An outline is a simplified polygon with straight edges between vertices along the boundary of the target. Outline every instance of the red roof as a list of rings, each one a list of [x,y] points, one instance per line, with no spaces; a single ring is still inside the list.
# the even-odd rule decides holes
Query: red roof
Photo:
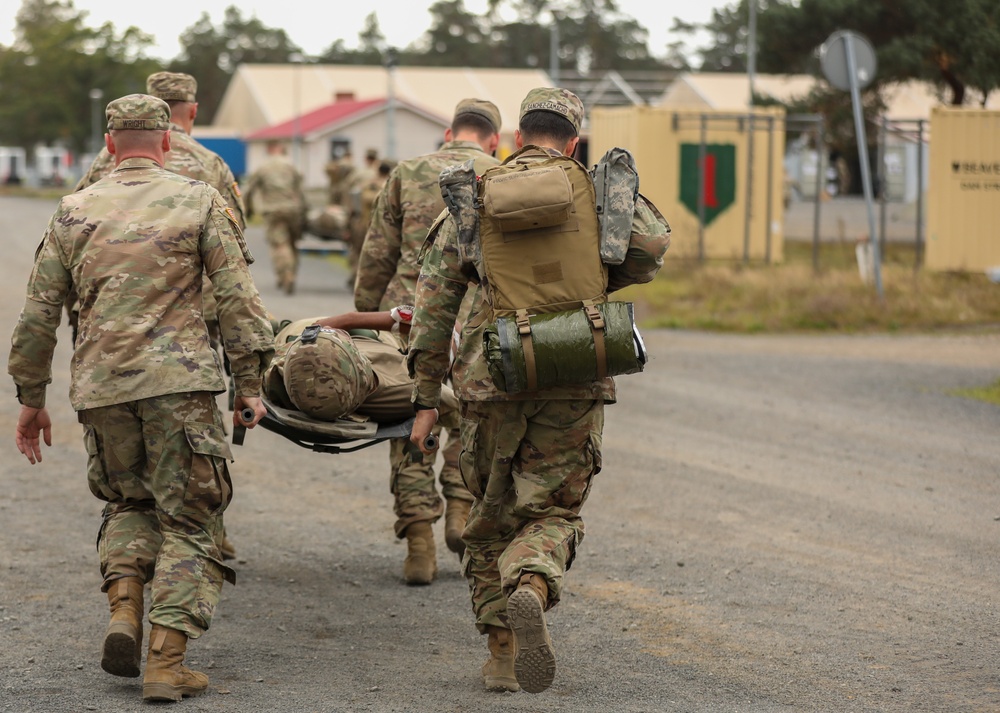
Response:
[[[278,139],[289,139],[339,123],[351,117],[385,105],[388,101],[383,98],[362,101],[352,100],[340,101],[301,115],[297,120],[293,119],[261,129],[247,136],[247,140]]]

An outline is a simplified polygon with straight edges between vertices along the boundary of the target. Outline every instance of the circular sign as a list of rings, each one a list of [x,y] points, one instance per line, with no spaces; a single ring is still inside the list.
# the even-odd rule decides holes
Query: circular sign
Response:
[[[833,33],[820,48],[820,61],[824,74],[829,82],[838,89],[851,90],[851,81],[848,63],[848,42],[852,48],[854,57],[856,86],[860,89],[867,87],[873,80],[876,72],[877,64],[875,51],[867,39],[853,31],[841,30]]]

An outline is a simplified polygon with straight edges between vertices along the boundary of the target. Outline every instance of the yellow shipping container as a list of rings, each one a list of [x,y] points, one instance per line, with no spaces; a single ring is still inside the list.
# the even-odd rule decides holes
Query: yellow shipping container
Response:
[[[1000,111],[939,107],[931,111],[930,173],[929,177],[928,234],[924,264],[927,269],[941,271],[963,270],[981,271],[1000,266],[1000,151]]]
[[[752,149],[750,145],[749,116],[728,111],[658,107],[596,107],[591,111],[588,151],[593,164],[612,146],[627,148],[634,154],[640,178],[640,191],[656,204],[673,228],[671,255],[688,258],[711,258],[782,262],[784,207],[783,199],[785,134],[784,111],[780,108],[755,108]],[[753,180],[748,186],[747,167],[750,152],[753,156]],[[699,229],[699,214],[703,204],[704,226]],[[748,187],[752,211],[747,212]]]

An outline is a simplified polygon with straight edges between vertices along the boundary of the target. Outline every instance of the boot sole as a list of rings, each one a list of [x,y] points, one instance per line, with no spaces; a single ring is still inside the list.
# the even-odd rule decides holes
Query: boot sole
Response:
[[[185,687],[187,686],[175,686],[164,683],[152,683],[143,685],[143,701],[179,701],[186,697],[195,697],[204,693],[208,689]]]
[[[135,653],[141,646],[132,635],[122,632],[109,632],[106,636],[104,641],[101,666],[104,671],[116,676],[134,678],[141,674],[140,661],[136,659]]]
[[[524,691],[531,693],[539,693],[547,689],[554,680],[556,668],[554,653],[546,625],[542,603],[534,591],[527,589],[519,589],[510,596],[507,603],[507,613],[516,644],[515,648],[514,671],[517,682]]]

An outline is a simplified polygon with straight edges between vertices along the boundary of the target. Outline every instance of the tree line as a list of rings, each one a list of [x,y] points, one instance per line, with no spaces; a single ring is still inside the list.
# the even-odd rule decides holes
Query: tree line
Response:
[[[1000,1],[984,0],[739,0],[713,12],[709,21],[699,26],[675,20],[672,29],[677,40],[656,54],[648,47],[648,32],[636,20],[621,12],[614,0],[490,0],[485,14],[469,13],[462,0],[439,0],[430,7],[431,26],[409,47],[389,48],[373,11],[353,46],[338,37],[320,54],[308,57],[283,29],[270,27],[231,4],[217,26],[205,12],[181,34],[181,54],[165,63],[148,56],[154,39],[140,28],[118,29],[111,23],[89,28],[85,12],[74,7],[73,0],[24,0],[17,14],[14,43],[0,49],[0,145],[23,146],[59,143],[77,152],[88,149],[95,104],[90,91],[100,88],[104,102],[113,97],[144,90],[146,75],[163,69],[193,74],[199,81],[199,123],[210,123],[233,73],[241,63],[287,63],[291,61],[369,65],[390,62],[414,66],[456,66],[548,69],[552,64],[552,23],[556,24],[558,41],[555,60],[560,69],[588,73],[658,69],[746,72],[749,2],[757,2],[757,66],[759,72],[820,74],[815,49],[836,29],[852,29],[870,38],[878,53],[879,75],[865,96],[872,112],[879,108],[879,89],[888,82],[921,78],[942,87],[951,103],[961,104],[971,98],[982,102],[1000,83]],[[844,98],[819,93],[789,110],[836,114]]]

